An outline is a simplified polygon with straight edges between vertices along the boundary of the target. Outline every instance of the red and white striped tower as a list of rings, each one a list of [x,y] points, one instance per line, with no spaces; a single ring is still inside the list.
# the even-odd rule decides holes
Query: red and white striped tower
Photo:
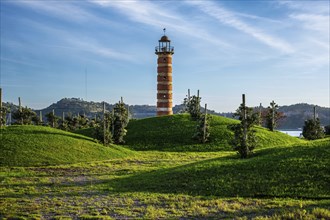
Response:
[[[172,47],[169,38],[165,34],[165,28],[164,30],[164,34],[159,41],[159,45],[155,49],[155,53],[158,57],[157,64],[158,64],[157,69],[157,116],[168,115],[173,115],[172,106],[172,56],[174,53],[174,47]]]

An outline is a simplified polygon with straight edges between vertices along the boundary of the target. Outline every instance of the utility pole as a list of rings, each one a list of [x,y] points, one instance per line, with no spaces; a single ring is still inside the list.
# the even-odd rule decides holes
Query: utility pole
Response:
[[[103,142],[104,140],[104,145],[106,145],[106,127],[105,112],[105,102],[103,102],[103,134],[104,138]]]
[[[53,116],[52,127],[55,128],[55,111],[53,108],[52,112]]]
[[[0,88],[0,128],[2,128],[2,116],[3,118],[2,114],[3,116],[2,109],[2,88]]]
[[[273,131],[275,126],[275,107],[276,109],[274,99],[271,103],[272,111],[272,119],[271,123],[272,123],[271,127],[271,131]]]
[[[204,112],[205,116],[204,119],[203,134],[203,143],[207,142],[206,141],[206,129],[207,115],[207,104],[205,104],[205,114]]]
[[[247,123],[246,125],[247,116],[245,100],[245,94],[242,94],[242,101],[243,113],[243,117],[242,121],[243,125],[243,143],[245,150],[246,148],[245,152],[247,152],[247,143],[246,145],[247,139]]]
[[[259,124],[261,127],[262,124],[262,120],[263,122],[262,117],[262,103],[260,103],[259,108]]]
[[[42,124],[43,120],[42,115],[42,111],[40,111],[39,114],[40,121]]]
[[[111,130],[112,134],[112,137],[114,137],[114,109],[112,109],[112,118],[111,122],[112,126],[111,125],[112,132]]]
[[[22,98],[18,97],[19,105],[19,110],[21,117],[21,123],[23,126],[23,121],[22,112],[21,99]]]

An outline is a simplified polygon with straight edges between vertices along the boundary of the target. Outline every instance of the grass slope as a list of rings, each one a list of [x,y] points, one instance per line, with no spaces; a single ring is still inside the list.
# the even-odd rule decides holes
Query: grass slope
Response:
[[[128,131],[127,135],[125,138],[127,145],[136,150],[150,150],[173,151],[207,151],[230,150],[233,148],[227,143],[233,138],[233,133],[226,127],[230,124],[238,123],[238,121],[233,119],[212,115],[210,122],[210,141],[205,144],[201,144],[192,139],[192,137],[195,131],[196,122],[191,120],[189,114],[179,114],[177,115],[158,117],[130,121],[127,129]],[[257,135],[259,142],[259,148],[278,146],[284,146],[303,143],[303,141],[279,132],[271,132],[264,128],[258,127],[257,130]],[[86,134],[89,133],[85,131]]]
[[[152,172],[143,173],[122,178],[110,183],[110,188],[115,189],[117,191],[128,192],[168,193],[185,194],[203,196],[210,196],[233,197],[238,196],[247,197],[262,198],[283,197],[317,199],[330,199],[330,138],[324,140],[311,142],[303,145],[291,147],[277,147],[258,150],[256,156],[246,160],[238,159],[235,154],[221,156],[217,158],[209,159],[171,168],[157,170]]]
[[[134,153],[129,150],[117,146],[105,147],[96,143],[90,138],[84,136],[63,131],[47,127],[37,126],[10,126],[0,130],[0,137],[1,141],[0,152],[0,166],[27,166],[54,165],[68,163],[72,163],[110,159],[111,158],[118,158],[134,154]]]
[[[285,156],[283,161],[270,149],[261,149],[257,157],[246,160],[235,159],[235,152],[171,152],[147,151],[134,156],[103,161],[40,167],[0,167],[0,219],[178,219],[253,219],[257,220],[302,219],[330,219],[330,199],[311,199],[275,198],[289,192],[298,178],[302,180],[296,182],[295,192],[302,190],[299,194],[292,196],[315,197],[330,194],[324,182],[329,182],[329,162],[325,160],[329,153],[329,144],[325,142],[315,142],[316,145],[304,148],[295,155],[294,151],[301,148],[279,148]],[[252,195],[259,189],[262,193],[271,192],[273,187],[274,198],[247,198],[239,195]],[[233,197],[213,196],[204,195],[234,195]],[[275,157],[276,161],[267,163],[270,157]],[[263,184],[268,182],[272,183],[268,187]],[[265,169],[264,171],[257,171],[253,169]],[[262,177],[262,172],[268,174]],[[277,176],[282,179],[276,181]],[[300,161],[299,156],[304,157]],[[259,194],[255,197],[263,196]]]

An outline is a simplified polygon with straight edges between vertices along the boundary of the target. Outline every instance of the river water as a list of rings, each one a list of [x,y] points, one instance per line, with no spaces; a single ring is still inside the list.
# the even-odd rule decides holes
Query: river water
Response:
[[[300,137],[301,134],[302,136],[302,130],[278,130],[281,132],[289,135],[295,137]]]

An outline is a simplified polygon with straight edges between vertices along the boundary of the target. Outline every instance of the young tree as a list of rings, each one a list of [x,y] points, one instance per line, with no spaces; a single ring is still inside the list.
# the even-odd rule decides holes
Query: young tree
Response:
[[[280,120],[285,117],[284,116],[283,113],[276,111],[278,110],[278,106],[273,100],[270,104],[270,105],[267,110],[266,119],[266,126],[270,131],[274,131],[278,125],[279,120]]]
[[[9,111],[9,109],[4,106],[3,105],[0,109],[0,127],[4,126],[5,124],[6,126],[6,120],[7,114]]]
[[[240,154],[241,158],[247,158],[253,151],[256,146],[257,142],[255,134],[255,129],[254,131],[253,126],[258,124],[258,113],[254,112],[253,109],[245,106],[245,96],[243,93],[243,102],[240,106],[236,111],[234,115],[234,117],[238,117],[238,118],[241,122],[241,123],[233,125],[228,126],[234,133],[234,137],[232,141],[231,140],[231,144],[236,151]]]
[[[313,119],[309,119],[305,121],[305,123],[303,127],[303,133],[302,133],[305,138],[309,140],[313,140],[323,138],[325,134],[324,131],[321,126],[320,121],[316,114],[316,107],[314,107],[314,112]]]
[[[59,117],[55,115],[54,111],[47,113],[45,116],[47,120],[49,125],[54,128],[56,128],[58,126],[58,122],[60,118]]]
[[[194,96],[190,96],[190,89],[188,89],[188,95],[184,100],[183,102],[184,108],[182,112],[188,112],[193,120],[198,121],[201,115],[200,102],[201,104],[201,97],[199,97],[199,89],[197,92],[197,96],[193,95]]]
[[[330,135],[330,125],[328,125],[324,127],[325,129],[325,133],[326,135]]]
[[[199,119],[196,127],[196,131],[194,135],[193,134],[193,138],[198,140],[199,142],[203,143],[207,142],[210,135],[209,126],[209,122],[210,118],[208,114],[207,113],[207,105],[205,105],[205,113],[201,115]]]
[[[129,122],[127,109],[125,107],[123,100],[122,100],[116,104],[113,111],[114,111],[113,120],[113,137],[114,143],[118,144],[122,144],[125,143],[124,138],[127,132],[127,130],[125,129]]]
[[[310,119],[306,120],[303,127],[303,131],[302,133],[305,138],[309,140],[313,140],[323,138],[325,133],[321,126],[319,118],[315,118],[317,119]]]
[[[100,120],[98,124],[96,125],[95,134],[96,139],[100,140],[105,146],[109,145],[109,144],[113,143],[112,129],[113,119],[113,115],[109,113],[105,113],[104,116],[103,120]]]
[[[39,116],[37,114],[32,117],[32,122],[36,125],[42,125],[43,124]]]
[[[14,112],[12,116],[16,121],[16,124],[24,125],[28,125],[32,124],[32,120],[36,115],[36,113],[31,109],[27,107],[23,108],[21,108]]]
[[[80,129],[88,127],[88,125],[89,119],[84,115],[80,115],[80,113],[77,117],[78,123],[78,128]]]

